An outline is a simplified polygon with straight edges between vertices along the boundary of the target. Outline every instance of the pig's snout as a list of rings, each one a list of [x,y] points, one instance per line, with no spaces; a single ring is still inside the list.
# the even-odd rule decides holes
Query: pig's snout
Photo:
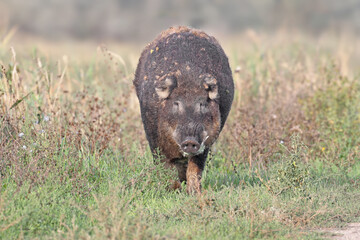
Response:
[[[185,153],[190,154],[194,154],[198,152],[200,148],[200,144],[193,138],[188,138],[180,144],[181,150]]]

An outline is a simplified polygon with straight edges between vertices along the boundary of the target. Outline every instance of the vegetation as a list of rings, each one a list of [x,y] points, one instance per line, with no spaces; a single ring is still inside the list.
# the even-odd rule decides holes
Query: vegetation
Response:
[[[170,191],[168,187],[175,175],[173,171],[164,169],[161,164],[155,164],[149,151],[141,123],[138,104],[132,84],[137,55],[115,46],[110,50],[103,46],[98,48],[88,47],[85,55],[80,57],[76,51],[64,56],[51,55],[39,46],[22,44],[11,48],[4,42],[0,45],[0,63],[2,68],[0,80],[0,239],[106,239],[267,239],[313,239],[325,237],[317,229],[327,227],[341,227],[347,223],[360,220],[360,85],[358,69],[354,67],[358,61],[330,37],[324,43],[304,36],[294,38],[280,34],[270,37],[249,32],[225,44],[234,74],[236,97],[227,123],[219,139],[213,148],[203,176],[203,192],[201,196],[188,196],[185,191]],[[353,44],[353,54],[360,50]],[[60,54],[63,49],[57,44]]]

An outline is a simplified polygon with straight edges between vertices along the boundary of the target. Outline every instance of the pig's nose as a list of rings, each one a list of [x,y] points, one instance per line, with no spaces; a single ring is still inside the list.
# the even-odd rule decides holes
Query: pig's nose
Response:
[[[200,145],[196,140],[192,139],[187,139],[181,143],[181,147],[182,151],[185,151],[183,152],[193,154],[197,152],[198,152],[198,151],[200,147]]]

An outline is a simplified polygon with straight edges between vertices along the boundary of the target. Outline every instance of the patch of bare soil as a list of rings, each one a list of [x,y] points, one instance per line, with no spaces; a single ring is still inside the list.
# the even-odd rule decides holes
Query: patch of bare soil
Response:
[[[322,229],[321,232],[325,232],[330,234],[329,239],[344,240],[360,240],[360,223],[350,223],[346,228],[342,229],[331,228],[327,229]]]

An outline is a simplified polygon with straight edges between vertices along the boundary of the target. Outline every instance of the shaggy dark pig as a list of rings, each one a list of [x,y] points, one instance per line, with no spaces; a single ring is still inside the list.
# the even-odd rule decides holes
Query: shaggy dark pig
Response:
[[[134,83],[140,104],[142,119],[148,142],[154,154],[158,151],[164,157],[163,161],[166,167],[177,167],[180,182],[176,182],[177,187],[184,180],[187,184],[187,192],[191,194],[201,192],[201,177],[209,150],[223,128],[232,104],[234,92],[234,85],[227,57],[216,39],[201,31],[185,27],[172,27],[160,34],[154,41],[147,45],[141,55],[135,75]]]

